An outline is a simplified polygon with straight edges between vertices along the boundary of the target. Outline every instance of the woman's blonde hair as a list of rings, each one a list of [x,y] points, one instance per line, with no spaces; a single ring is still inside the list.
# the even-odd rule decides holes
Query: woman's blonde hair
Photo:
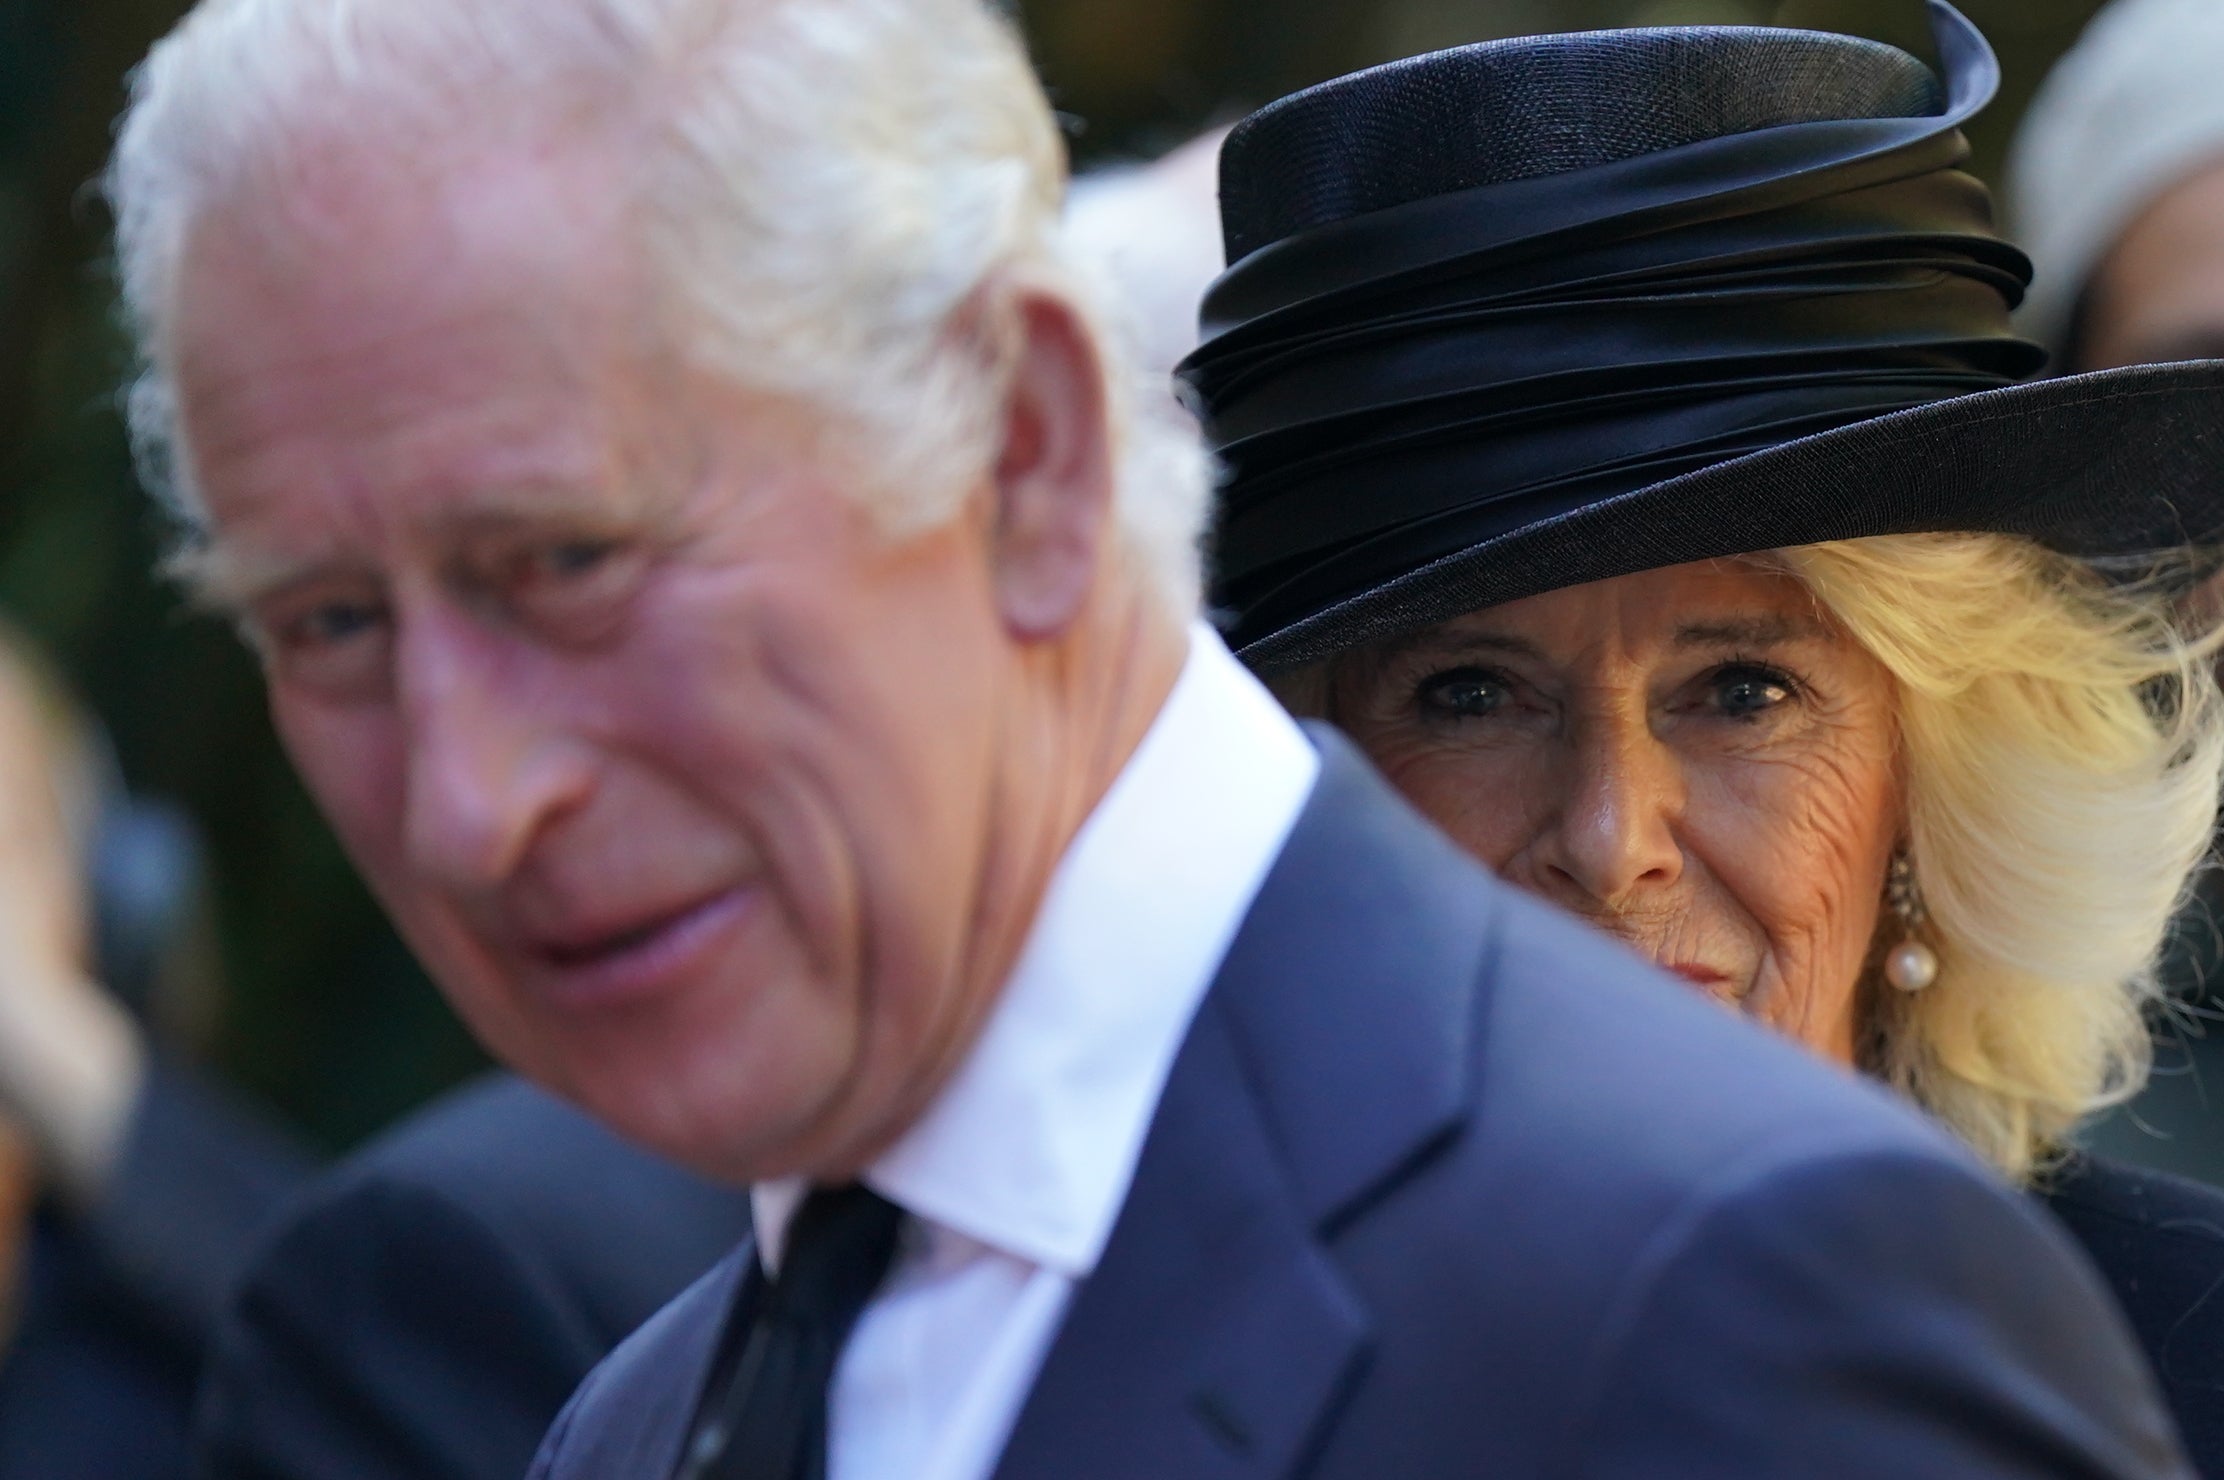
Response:
[[[2151,1066],[2149,1010],[2159,999],[2158,956],[2212,839],[2224,766],[2224,697],[2213,669],[2224,632],[2177,601],[2193,561],[2111,580],[2086,563],[2018,538],[1986,534],[1915,534],[1816,544],[1750,558],[1789,572],[1894,679],[1907,854],[1928,915],[1921,935],[1940,955],[1940,976],[1926,992],[1903,994],[1882,982],[1881,957],[1903,928],[1886,910],[1859,995],[1865,1011],[1860,1066],[1927,1109],[2006,1175],[2023,1182],[2041,1173],[2079,1119],[2138,1092]],[[1269,686],[1292,712],[1329,718],[1337,659],[1273,676]]]
[[[2107,580],[2085,563],[2016,538],[1981,534],[1923,534],[1860,539],[1781,550],[1774,555],[1896,680],[1909,857],[1929,915],[1925,934],[1942,961],[1936,984],[1915,995],[1864,982],[1871,1009],[1862,1067],[1920,1103],[2011,1178],[2029,1179],[2082,1116],[2135,1094],[2148,1074],[2157,956],[2213,836],[2224,757],[2224,704],[2213,669],[2217,637],[2193,632],[2158,571],[2142,581]]]

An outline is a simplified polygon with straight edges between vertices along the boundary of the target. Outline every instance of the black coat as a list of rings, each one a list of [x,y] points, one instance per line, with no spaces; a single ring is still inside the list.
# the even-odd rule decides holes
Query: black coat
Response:
[[[347,1161],[313,1188],[260,1253],[213,1345],[196,1420],[197,1473],[207,1480],[519,1480],[543,1431],[584,1374],[627,1333],[748,1233],[747,1195],[709,1184],[622,1142],[572,1108],[506,1075],[439,1102]]]
[[[2043,1199],[2070,1229],[2109,1284],[2156,1371],[2190,1455],[2205,1480],[2224,1480],[2224,1191],[2186,1179],[2094,1157],[2078,1157],[2048,1179]]]
[[[178,1480],[187,1473],[186,1422],[203,1347],[258,1232],[314,1168],[307,1157],[215,1088],[184,1072],[157,1063],[142,1088],[109,1190],[97,1206],[69,1215],[42,1209],[33,1230],[22,1288],[20,1321],[0,1361],[0,1480]]]

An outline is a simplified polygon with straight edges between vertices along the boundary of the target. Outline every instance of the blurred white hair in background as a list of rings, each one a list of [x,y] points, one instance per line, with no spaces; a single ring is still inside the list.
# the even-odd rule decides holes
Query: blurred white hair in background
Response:
[[[1111,290],[1117,327],[1127,336],[1136,365],[1170,394],[1172,371],[1198,342],[1200,302],[1225,262],[1218,204],[1218,155],[1226,128],[1208,131],[1151,162],[1099,169],[1074,180],[1066,211],[1067,231],[1076,253],[1096,269]]]
[[[2224,164],[2224,4],[2217,0],[2120,0],[2103,10],[2049,74],[2025,115],[2009,157],[2004,195],[2010,205],[2009,237],[2030,252],[2037,275],[2018,320],[2024,331],[2059,354],[2068,344],[2083,293],[2112,246],[2158,197],[2205,167]]]

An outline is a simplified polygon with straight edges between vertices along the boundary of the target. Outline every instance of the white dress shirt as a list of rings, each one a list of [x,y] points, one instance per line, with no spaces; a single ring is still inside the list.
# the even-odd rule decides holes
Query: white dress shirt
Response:
[[[1015,968],[970,1055],[923,1118],[862,1179],[909,1213],[894,1267],[844,1349],[830,1395],[829,1480],[988,1480],[1078,1285],[1094,1270],[1125,1198],[1162,1089],[1195,1011],[1312,788],[1320,761],[1300,731],[1208,628],[1196,625],[1179,679],[1142,742],[1061,860]],[[772,1270],[804,1187],[793,1181],[762,1185],[752,1193],[760,1248]]]

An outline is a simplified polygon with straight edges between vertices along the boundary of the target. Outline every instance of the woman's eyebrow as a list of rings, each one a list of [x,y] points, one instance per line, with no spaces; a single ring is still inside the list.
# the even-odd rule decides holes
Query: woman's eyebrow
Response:
[[[1680,626],[1675,633],[1675,645],[1680,648],[1701,647],[1763,647],[1803,640],[1827,640],[1833,635],[1825,625],[1812,619],[1785,615],[1773,615],[1762,617],[1725,619],[1720,621],[1691,623]]]
[[[1543,650],[1527,639],[1498,633],[1437,630],[1420,632],[1391,642],[1384,647],[1383,656],[1388,657],[1416,653],[1438,659],[1476,653],[1495,653],[1543,661]]]

